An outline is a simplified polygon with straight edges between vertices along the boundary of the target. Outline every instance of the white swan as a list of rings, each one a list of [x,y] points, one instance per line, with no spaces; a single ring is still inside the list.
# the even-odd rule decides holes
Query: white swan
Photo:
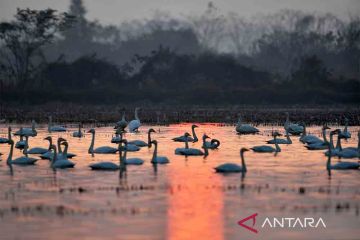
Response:
[[[81,123],[79,123],[78,128],[78,130],[73,132],[72,136],[74,137],[81,138],[84,136],[84,135],[81,129]]]
[[[26,148],[26,153],[29,154],[43,154],[49,151],[49,148],[35,147],[33,148],[32,148],[28,150]],[[29,146],[29,140],[28,138],[30,137],[26,136],[25,139],[25,141],[28,148]],[[25,152],[25,149],[24,150]]]
[[[36,124],[34,120],[32,120],[32,127],[30,128],[22,128],[21,126],[20,130],[16,131],[14,134],[14,135],[19,136],[30,136],[32,137],[37,136],[37,132],[35,128],[35,124]]]
[[[116,164],[112,162],[106,161],[107,162],[102,162],[91,164],[88,166],[93,170],[112,171],[114,171],[119,170],[122,163],[122,153],[123,149],[121,145],[123,141],[120,141],[118,146],[119,156],[119,165]]]
[[[348,130],[348,125],[349,121],[346,117],[345,120],[345,126],[343,132],[342,130],[340,134],[342,138],[347,139],[351,138],[351,134]]]
[[[128,141],[128,145],[129,144],[135,145],[139,147],[143,147],[147,146],[149,149],[151,146],[151,133],[153,133],[156,131],[153,129],[151,127],[148,131],[148,140],[147,142],[140,140],[136,140]]]
[[[62,150],[61,145],[62,142],[66,142],[67,140],[63,138],[59,137],[61,138],[58,138],[57,143],[58,155],[58,159],[63,158],[72,158],[76,156],[77,155],[72,153],[66,152],[66,155]]]
[[[217,149],[220,145],[220,141],[216,139],[211,139],[211,141],[205,141],[205,143],[204,143],[207,148],[210,149]]]
[[[116,135],[112,138],[111,143],[120,143],[123,139],[123,137],[124,131],[119,128],[118,128],[116,132]],[[140,147],[134,144],[130,143],[128,143],[127,146],[127,151],[132,152],[139,151],[140,149]],[[144,145],[144,143],[141,144],[140,141],[139,139],[137,143],[139,144]]]
[[[94,150],[95,136],[95,129],[92,129],[87,132],[92,134],[92,138],[90,146],[87,153],[92,154],[93,157],[95,153],[98,154],[115,154],[118,150],[118,148],[111,147],[109,146],[105,146],[99,147],[95,149]]]
[[[126,151],[131,152],[135,152],[140,150],[140,147],[137,146],[133,144],[127,144],[126,149]]]
[[[88,166],[92,169],[90,170],[97,170],[110,171],[114,171],[119,170],[119,166],[116,164],[112,162],[98,162],[100,163],[95,163]]]
[[[175,149],[175,154],[177,155],[194,156],[200,156],[204,155],[207,156],[208,154],[208,150],[205,144],[204,143],[205,139],[208,138],[205,134],[204,137],[203,141],[204,153],[202,150],[194,148],[189,148],[187,139],[185,142],[185,148],[179,148]],[[186,132],[184,136],[186,137],[190,136],[190,134]]]
[[[189,142],[185,140],[185,148],[176,148],[175,150],[175,154],[178,155],[182,155],[182,152],[189,148],[188,143]],[[186,132],[183,137],[185,138],[183,139],[187,139],[190,135],[191,136],[190,134]]]
[[[359,130],[357,135],[358,137],[358,146],[356,147],[349,147],[343,149],[347,149],[355,151],[359,151],[360,153],[360,130]],[[340,143],[339,143],[340,145],[342,144]]]
[[[245,148],[241,148],[240,153],[240,154],[242,165],[240,166],[234,163],[228,163],[222,164],[214,168],[216,172],[223,173],[235,173],[240,172],[244,173],[248,171],[247,170],[244,157],[244,152],[249,151],[249,149]]]
[[[154,144],[154,150],[153,155],[151,161],[151,163],[156,164],[166,164],[170,162],[168,158],[165,156],[158,156],[157,154],[158,142],[155,140],[154,140],[150,143]]]
[[[279,144],[292,144],[292,140],[291,139],[288,131],[286,129],[286,139],[278,139],[280,138],[272,139],[267,141],[268,144],[275,144],[276,141]]]
[[[51,168],[55,169],[60,168],[58,169],[73,168],[75,165],[76,164],[67,159],[66,155],[67,153],[68,147],[68,143],[65,141],[60,144],[65,146],[64,151],[61,158],[58,156],[61,154],[57,154],[56,149],[57,148],[53,145],[52,144],[51,148],[54,152],[54,156],[51,161]]]
[[[198,126],[193,124],[191,127],[192,131],[192,133],[193,137],[192,138],[189,134],[189,136],[185,137],[185,135],[173,138],[172,140],[176,142],[186,142],[184,141],[193,142],[197,142],[198,140],[198,138],[195,131],[195,128],[198,128]]]
[[[306,129],[306,125],[304,123],[300,125],[304,126],[303,127],[303,131],[301,136],[299,140],[303,143],[309,144],[313,144],[319,142],[321,142],[321,138],[320,140],[317,136],[307,134]]]
[[[357,150],[355,151],[351,149],[343,149],[343,150],[338,152],[337,155],[340,158],[360,158],[360,152]]]
[[[255,146],[251,148],[249,148],[255,152],[264,153],[269,153],[276,152],[274,153],[281,152],[281,150],[276,140],[277,138],[277,136],[281,136],[282,135],[275,131],[273,135],[274,139],[275,148],[267,145]]]
[[[10,151],[7,160],[7,165],[13,165],[11,164],[20,165],[32,165],[36,163],[38,159],[28,157],[28,156],[25,152],[25,155],[21,157],[17,158],[13,160],[12,159],[14,144],[14,142],[11,138],[9,142],[10,146]],[[25,144],[25,149],[26,151],[27,147]]]
[[[21,150],[25,148],[26,142],[24,139],[23,135],[20,135],[20,139],[17,143],[16,141],[15,149],[16,148]]]
[[[57,152],[58,156],[57,157],[58,159],[63,158],[72,158],[76,156],[76,154],[71,153],[67,152],[65,156],[63,152],[62,153],[61,143],[67,140],[65,139],[60,137],[57,141]],[[51,160],[54,156],[54,152],[50,150],[45,153],[41,155],[40,156],[41,159],[46,159]],[[48,137],[43,140],[48,140],[52,145],[52,139],[49,135]]]
[[[125,145],[124,149],[123,162],[126,165],[142,165],[144,162],[144,160],[140,158],[129,158],[125,157],[127,156],[127,152],[128,152],[127,147],[128,143],[127,140],[123,139],[125,140],[121,140],[123,141]]]
[[[90,170],[97,170],[110,171],[114,171],[119,170],[119,166],[116,164],[112,162],[98,162],[100,163],[95,163],[88,166],[92,169]]]
[[[337,154],[338,157],[343,158],[360,158],[360,130],[358,133],[358,146],[356,147],[352,147],[342,148],[341,143],[341,139],[339,142],[339,150]],[[342,135],[338,136],[341,138],[346,138]]]
[[[325,125],[322,129],[323,141],[316,142],[312,144],[307,144],[309,145],[305,146],[308,150],[322,150],[327,149],[327,146],[329,143],[326,137],[326,130],[330,128]]]
[[[48,151],[45,153],[40,155],[41,160],[42,159],[46,159],[51,160],[53,158],[54,154],[51,148],[50,150],[50,146],[51,147],[53,143],[52,138],[53,137],[49,136],[45,138],[44,139],[44,140],[48,140],[49,142],[49,151]],[[65,140],[66,139],[58,138],[58,147],[60,146],[61,140]]]
[[[298,124],[291,123],[289,119],[289,114],[290,113],[286,112],[286,121],[284,125],[284,129],[287,130],[288,130],[289,133],[293,135],[300,135],[303,131],[303,126],[302,126]]]
[[[50,136],[47,137],[42,140],[46,140],[49,141],[49,146],[48,151],[40,155],[40,158],[43,159],[51,159],[53,155],[52,148],[51,150],[52,141],[52,137]]]
[[[49,133],[54,132],[66,132],[66,128],[62,126],[52,126],[52,116],[49,116],[48,129],[48,131]]]
[[[327,170],[346,170],[355,169],[359,169],[360,165],[359,163],[353,162],[339,162],[333,165],[331,163],[331,154],[332,156],[331,152],[332,150],[329,143],[328,144],[328,149],[330,154],[328,156],[327,165],[326,163]]]
[[[123,134],[125,133],[125,130],[124,130],[119,127],[117,127],[115,132],[115,136],[112,137],[111,143],[117,143],[117,144],[121,142],[123,138]]]
[[[111,142],[112,143],[121,143],[119,142],[123,139],[122,138],[119,133],[116,132],[115,136],[112,137]]]
[[[337,156],[337,155],[341,149],[341,138],[339,134],[341,132],[340,129],[336,129],[336,130],[330,132],[330,140],[329,144],[331,149],[332,149],[331,154],[328,150],[324,153],[326,157],[327,156],[330,154],[333,156]],[[336,149],[334,146],[333,139],[333,135],[336,135],[334,134],[338,134]]]
[[[259,132],[260,131],[256,128],[248,124],[242,124],[241,120],[241,116],[239,114],[238,122],[236,128],[237,133],[240,134],[254,134]]]
[[[122,118],[121,120],[117,122],[115,127],[116,129],[119,128],[124,131],[128,124],[128,123],[125,118],[125,112],[123,112]]]
[[[140,108],[135,108],[135,119],[131,121],[130,122],[128,125],[129,132],[137,132],[141,125],[141,124],[140,120],[138,116],[138,110],[139,112]]]
[[[7,138],[1,137],[0,140],[0,144],[5,144],[10,142],[8,141],[12,139],[11,136],[11,132],[12,130],[10,126],[8,128],[8,137]]]

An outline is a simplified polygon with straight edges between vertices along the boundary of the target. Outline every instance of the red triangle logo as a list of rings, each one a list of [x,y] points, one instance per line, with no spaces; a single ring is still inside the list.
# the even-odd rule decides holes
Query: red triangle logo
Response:
[[[253,227],[255,225],[256,221],[256,217],[258,214],[256,213],[254,214],[249,216],[239,221],[238,224],[243,227],[255,233],[257,233],[259,232],[255,229]],[[251,227],[245,224],[244,223],[249,220],[251,219],[253,220],[252,223],[252,227]]]

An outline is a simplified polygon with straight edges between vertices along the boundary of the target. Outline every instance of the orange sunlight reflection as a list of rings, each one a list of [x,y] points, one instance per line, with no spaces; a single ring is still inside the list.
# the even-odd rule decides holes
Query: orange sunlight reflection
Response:
[[[208,239],[219,240],[223,239],[223,198],[221,190],[210,187],[213,185],[221,185],[221,179],[206,168],[200,166],[204,164],[202,158],[190,158],[187,161],[196,161],[196,164],[192,162],[191,167],[183,166],[186,160],[180,160],[173,166],[170,172],[171,176],[170,180],[173,187],[168,198],[169,203],[168,218],[168,239],[180,240],[192,239],[195,237],[201,237],[201,239]],[[188,178],[193,175],[201,175],[201,178]]]

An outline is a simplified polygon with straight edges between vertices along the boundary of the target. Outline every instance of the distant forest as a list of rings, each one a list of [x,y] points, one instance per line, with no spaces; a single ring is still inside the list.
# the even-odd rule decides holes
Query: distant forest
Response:
[[[38,104],[56,101],[84,104],[128,104],[157,103],[173,105],[190,104],[208,105],[223,104],[360,104],[360,16],[350,16],[345,21],[331,14],[309,13],[292,10],[284,10],[268,15],[258,15],[251,18],[244,18],[235,13],[223,14],[211,1],[205,8],[201,15],[176,18],[164,12],[155,12],[153,18],[134,20],[115,25],[104,25],[96,21],[89,21],[86,17],[87,12],[85,4],[80,0],[71,0],[68,12],[60,13],[51,9],[36,10],[26,9],[18,9],[12,21],[0,23],[0,97],[1,103],[28,104]]]

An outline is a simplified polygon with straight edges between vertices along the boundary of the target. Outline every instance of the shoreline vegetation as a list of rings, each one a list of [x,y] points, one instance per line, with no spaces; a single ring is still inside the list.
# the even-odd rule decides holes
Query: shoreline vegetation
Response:
[[[2,103],[0,107],[0,120],[4,123],[28,123],[34,120],[38,123],[48,123],[48,116],[52,116],[54,121],[61,123],[94,123],[106,125],[113,124],[121,119],[123,112],[125,112],[127,122],[134,118],[134,111],[135,107],[141,107],[139,114],[142,123],[149,124],[159,124],[163,125],[179,123],[194,122],[210,123],[231,124],[236,124],[240,114],[243,122],[250,122],[256,125],[283,125],[286,119],[286,112],[290,113],[290,121],[295,122],[303,122],[308,125],[321,125],[325,124],[334,125],[343,125],[346,117],[350,126],[360,126],[360,107],[355,105],[351,106],[347,105],[294,105],[290,106],[272,105],[243,105],[221,106],[159,105],[143,105],[133,106],[121,104],[115,105],[89,105],[69,104],[57,102],[40,105],[5,105]]]
[[[249,105],[294,105],[305,106],[313,104],[322,105],[360,105],[360,92],[360,16],[355,16],[342,20],[331,14],[318,14],[293,10],[282,10],[266,16],[257,15],[250,19],[234,14],[225,14],[210,1],[202,14],[179,18],[169,15],[156,15],[150,19],[140,19],[118,25],[108,25],[87,19],[86,4],[80,0],[71,0],[68,11],[60,12],[54,9],[17,9],[12,20],[0,22],[0,102],[22,106],[59,102],[83,105],[112,105],[120,103],[130,107],[153,104],[155,111],[158,105],[170,106],[228,106],[224,109],[231,109],[239,103]],[[172,113],[172,107],[167,115],[169,122],[198,120],[191,113],[178,117]],[[208,118],[212,121],[234,121],[236,113],[225,110],[224,116]],[[105,111],[104,121],[114,120],[116,114],[108,113],[111,109]],[[249,121],[258,116],[254,112],[244,115],[244,120]],[[279,121],[278,117],[273,118],[266,115],[260,121]],[[346,113],[340,113],[335,117],[331,115],[329,121],[339,121],[340,116]],[[150,114],[144,121],[150,121],[154,116]],[[206,117],[198,119],[206,122]]]
[[[115,25],[105,25],[87,19],[86,5],[80,0],[71,0],[68,11],[60,12],[54,9],[17,9],[12,20],[0,22],[0,123],[29,123],[32,119],[39,123],[47,123],[49,115],[58,123],[89,123],[110,124],[119,121],[125,108],[127,121],[133,119],[135,107],[143,107],[139,115],[144,124],[167,124],[183,122],[208,122],[228,124],[236,124],[240,113],[244,122],[250,122],[256,125],[261,124],[283,125],[286,118],[285,112],[289,112],[291,122],[303,122],[307,125],[344,124],[346,117],[351,125],[359,125],[360,77],[360,17],[355,16],[343,21],[330,14],[318,14],[292,10],[283,10],[267,16],[255,16],[251,20],[235,14],[224,14],[210,1],[201,15],[190,15],[181,19],[168,15],[156,15],[152,18]]]

